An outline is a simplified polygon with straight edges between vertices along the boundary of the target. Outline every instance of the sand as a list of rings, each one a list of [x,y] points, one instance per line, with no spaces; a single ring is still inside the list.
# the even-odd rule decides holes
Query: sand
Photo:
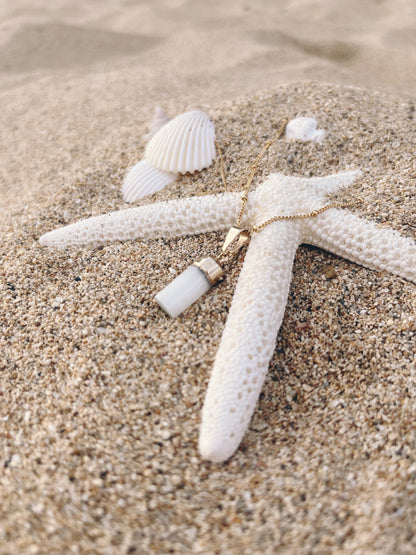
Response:
[[[238,275],[238,266],[222,285],[178,319],[169,320],[152,300],[156,292],[194,259],[221,245],[221,234],[165,240],[119,243],[97,248],[57,251],[41,248],[36,240],[44,232],[77,219],[125,207],[119,190],[127,168],[142,157],[144,136],[156,103],[173,115],[193,106],[209,112],[224,152],[229,183],[237,183],[260,147],[284,117],[315,116],[328,135],[321,145],[279,141],[265,157],[255,182],[276,169],[287,174],[313,176],[359,167],[364,172],[357,184],[338,199],[347,202],[363,199],[352,211],[415,239],[415,132],[413,12],[410,3],[369,4],[359,18],[353,2],[336,13],[324,2],[282,2],[277,15],[274,1],[253,4],[217,3],[208,11],[202,2],[106,3],[57,1],[52,10],[46,3],[3,2],[1,77],[1,160],[0,427],[2,470],[0,481],[0,554],[135,553],[271,554],[276,553],[414,553],[416,546],[415,330],[416,326],[415,285],[386,273],[371,271],[313,247],[302,246],[297,253],[287,310],[257,410],[240,448],[225,465],[203,462],[196,451],[200,413],[209,376]],[[222,190],[217,166],[193,176],[187,176],[141,203]],[[41,47],[38,36],[46,36],[54,48]],[[197,63],[205,47],[206,66]],[[402,75],[405,50],[408,73]]]
[[[157,103],[173,116],[187,108],[222,101],[299,80],[359,86],[403,96],[416,94],[416,11],[413,0],[386,2],[307,0],[286,1],[266,0],[247,2],[212,0],[164,0],[95,2],[91,0],[61,0],[51,3],[47,0],[3,0],[0,6],[0,103],[0,214],[7,215],[11,209],[37,200],[43,194],[50,196],[62,182],[101,167],[103,161],[118,164],[121,150],[127,153],[129,163],[137,157],[144,126],[148,123]]]

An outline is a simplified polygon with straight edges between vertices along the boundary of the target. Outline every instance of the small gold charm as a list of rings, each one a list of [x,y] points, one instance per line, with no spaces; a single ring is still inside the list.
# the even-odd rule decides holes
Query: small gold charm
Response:
[[[233,226],[228,232],[222,247],[222,253],[225,254],[226,252],[233,254],[237,252],[249,242],[250,238],[250,234],[249,230]]]

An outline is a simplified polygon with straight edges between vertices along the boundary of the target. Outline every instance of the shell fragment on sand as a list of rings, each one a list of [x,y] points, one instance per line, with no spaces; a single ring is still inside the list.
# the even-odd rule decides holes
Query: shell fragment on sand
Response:
[[[149,141],[161,128],[171,120],[160,106],[157,106],[155,110],[155,114],[153,119],[149,127],[149,132],[145,135],[145,139]]]
[[[323,141],[325,137],[325,131],[322,129],[317,129],[317,122],[314,118],[308,117],[299,117],[289,121],[286,128],[286,138],[290,140],[294,140],[318,142],[318,143]]]

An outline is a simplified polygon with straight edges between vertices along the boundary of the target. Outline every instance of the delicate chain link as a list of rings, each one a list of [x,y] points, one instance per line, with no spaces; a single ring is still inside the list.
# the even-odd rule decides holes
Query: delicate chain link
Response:
[[[288,220],[299,220],[306,219],[311,217],[315,217],[323,212],[332,208],[344,208],[352,206],[352,204],[346,204],[335,202],[323,206],[308,213],[303,214],[287,215],[278,215],[270,218],[262,223],[258,225],[251,226],[249,230],[250,234],[258,232],[262,229],[268,225],[277,221]]]
[[[242,203],[236,222],[236,226],[239,227],[241,226],[241,222],[245,209],[246,205],[248,201],[248,194],[250,187],[252,183],[260,161],[265,153],[283,134],[285,130],[288,121],[284,119],[275,137],[272,139],[266,142],[263,148],[251,166],[250,172],[247,180],[241,197]]]

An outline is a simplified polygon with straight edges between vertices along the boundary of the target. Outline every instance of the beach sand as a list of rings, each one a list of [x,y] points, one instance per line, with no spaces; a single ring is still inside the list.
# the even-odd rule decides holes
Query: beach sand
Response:
[[[411,2],[379,3],[341,2],[336,10],[327,2],[284,2],[228,3],[199,1],[113,2],[30,2],[2,2],[0,78],[1,115],[0,136],[1,275],[0,286],[0,431],[2,471],[0,481],[0,554],[135,553],[271,554],[284,553],[414,553],[416,549],[416,444],[415,285],[389,274],[370,270],[306,245],[297,252],[287,308],[266,381],[252,423],[237,453],[226,463],[218,465],[201,460],[197,450],[200,410],[240,268],[181,317],[171,321],[153,302],[154,294],[195,259],[221,246],[221,233],[175,239],[117,243],[98,248],[54,250],[39,247],[38,236],[68,222],[127,207],[119,193],[124,174],[143,155],[146,131],[158,103],[172,116],[192,107],[209,112],[223,148],[229,184],[238,183],[263,144],[284,117],[313,116],[328,134],[323,144],[277,142],[265,156],[255,180],[257,184],[272,171],[305,176],[323,175],[356,167],[363,175],[339,200],[356,203],[353,212],[415,239],[415,15]],[[173,185],[136,204],[223,190],[217,165],[195,175],[184,175]]]

